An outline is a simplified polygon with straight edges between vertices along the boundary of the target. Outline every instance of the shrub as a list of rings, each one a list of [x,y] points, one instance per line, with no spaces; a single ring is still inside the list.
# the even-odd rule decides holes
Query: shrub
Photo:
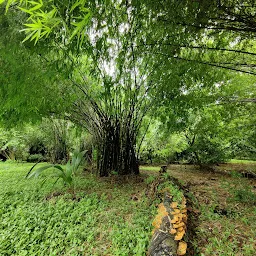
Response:
[[[41,154],[33,154],[29,156],[27,160],[29,162],[40,162],[45,160],[45,157]]]

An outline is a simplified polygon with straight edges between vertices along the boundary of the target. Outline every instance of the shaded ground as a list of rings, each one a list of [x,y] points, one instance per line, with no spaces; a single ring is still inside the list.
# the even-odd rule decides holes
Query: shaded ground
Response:
[[[244,170],[254,170],[256,165],[252,164],[234,164],[230,163],[218,166],[218,170],[225,170],[232,175],[228,175],[217,173],[211,173],[203,171],[192,165],[172,165],[168,166],[168,173],[172,176],[178,179],[181,183],[189,188],[189,194],[190,200],[193,204],[191,211],[192,217],[197,220],[197,225],[193,239],[194,251],[194,255],[234,255],[239,256],[246,255],[250,256],[255,255],[256,245],[255,241],[256,233],[256,180],[251,179],[241,178],[238,172]],[[161,167],[157,167],[141,166],[142,173],[154,175]]]

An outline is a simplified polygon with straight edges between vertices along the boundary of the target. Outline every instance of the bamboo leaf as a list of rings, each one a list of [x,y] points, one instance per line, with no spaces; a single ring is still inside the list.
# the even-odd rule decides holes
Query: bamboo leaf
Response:
[[[22,42],[22,43],[30,39],[34,34],[35,33],[37,32],[35,31],[31,32],[33,33],[28,34],[28,36],[26,36],[26,37]],[[29,29],[22,29],[24,30],[20,30],[22,31],[26,31]]]
[[[6,9],[5,13],[7,13],[9,9],[9,8],[12,4],[16,2],[15,0],[8,0],[6,5]]]
[[[29,14],[32,15],[32,12],[29,10],[19,6],[18,9],[19,9],[24,12]]]
[[[31,13],[36,10],[40,9],[43,5],[42,1],[41,3],[40,3],[33,1],[29,1],[30,4],[34,5],[36,5],[28,10],[31,12]]]

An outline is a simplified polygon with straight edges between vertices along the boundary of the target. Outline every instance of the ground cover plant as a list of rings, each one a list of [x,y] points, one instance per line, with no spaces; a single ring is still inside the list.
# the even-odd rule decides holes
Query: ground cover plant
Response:
[[[103,181],[87,174],[76,179],[75,184],[76,198],[64,188],[60,182],[53,186],[55,179],[49,179],[42,188],[40,179],[25,179],[26,174],[33,164],[5,162],[0,164],[0,185],[1,189],[0,204],[0,255],[125,255],[145,255],[149,241],[152,228],[151,224],[155,211],[155,206],[151,206],[144,195],[144,183],[133,183],[115,184],[108,180]],[[136,193],[136,199],[133,198]]]

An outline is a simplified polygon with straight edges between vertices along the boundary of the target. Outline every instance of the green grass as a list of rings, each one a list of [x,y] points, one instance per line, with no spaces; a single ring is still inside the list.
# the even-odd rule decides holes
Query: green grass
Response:
[[[200,224],[197,229],[197,238],[195,243],[199,250],[201,255],[209,256],[211,255],[250,256],[255,254],[255,247],[254,238],[256,235],[256,209],[255,205],[256,199],[256,194],[252,192],[253,188],[249,185],[247,180],[240,178],[226,179],[224,177],[219,190],[217,187],[213,188],[205,188],[206,192],[208,189],[208,199],[207,204],[201,203],[197,205],[200,211],[199,222]],[[224,214],[215,210],[219,205],[227,211]],[[227,191],[225,192],[229,195],[226,198],[220,197],[221,192]]]
[[[152,171],[159,171],[161,166],[148,166],[144,165],[146,166],[141,166],[140,168],[141,170]]]
[[[236,164],[234,163],[241,164],[256,164],[256,161],[252,160],[242,160],[236,159],[232,159],[227,162],[229,163],[233,163]]]
[[[201,212],[200,221],[206,224],[201,226],[197,230],[198,238],[197,236],[198,241],[202,244],[200,249],[201,255],[231,255],[229,256],[238,255],[249,256],[254,255],[255,250],[253,237],[255,237],[255,218],[252,216],[256,214],[255,210],[251,212],[244,210],[240,212],[234,212],[234,210],[232,214],[225,216],[221,216],[215,213],[211,207],[207,208],[201,208]]]
[[[0,255],[30,255],[105,255],[146,255],[147,248],[152,228],[150,224],[154,216],[155,210],[153,206],[149,207],[140,184],[115,184],[97,179],[91,175],[80,176],[75,180],[76,186],[76,199],[74,200],[72,194],[68,193],[61,183],[57,183],[53,188],[53,179],[41,188],[40,179],[25,180],[24,177],[32,165],[25,163],[21,164],[11,163],[0,163]],[[132,193],[137,193],[139,201],[130,200]],[[55,191],[59,191],[61,195],[48,198]]]

